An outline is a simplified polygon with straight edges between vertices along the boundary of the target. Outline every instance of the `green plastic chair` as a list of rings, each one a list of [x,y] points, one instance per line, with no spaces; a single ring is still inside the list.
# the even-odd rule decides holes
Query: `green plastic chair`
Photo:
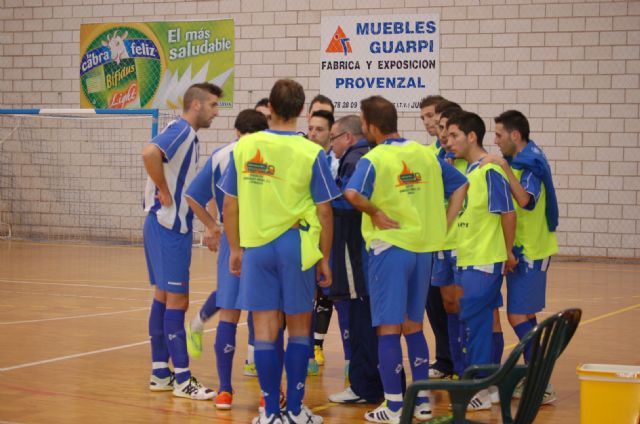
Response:
[[[581,309],[567,309],[548,318],[532,329],[517,345],[503,364],[472,366],[466,369],[460,380],[424,380],[415,382],[409,386],[405,395],[400,424],[408,424],[412,422],[412,415],[418,392],[424,390],[444,390],[448,391],[452,407],[453,416],[434,417],[427,423],[453,423],[457,424],[478,422],[465,419],[468,403],[478,391],[496,385],[499,391],[502,417],[504,424],[531,424],[536,416],[541,403],[556,361],[574,335],[580,321],[582,313]],[[511,413],[511,399],[516,386],[524,376],[526,382],[514,420]],[[516,364],[529,341],[532,341],[531,361],[527,366]],[[485,376],[474,378],[479,375]]]

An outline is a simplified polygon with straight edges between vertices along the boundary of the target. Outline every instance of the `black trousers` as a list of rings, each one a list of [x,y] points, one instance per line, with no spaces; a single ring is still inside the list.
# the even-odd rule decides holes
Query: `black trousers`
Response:
[[[450,352],[448,331],[447,314],[444,308],[443,301],[439,287],[430,284],[426,307],[427,316],[435,337],[436,343],[436,361],[433,368],[450,375],[453,371],[453,365]]]

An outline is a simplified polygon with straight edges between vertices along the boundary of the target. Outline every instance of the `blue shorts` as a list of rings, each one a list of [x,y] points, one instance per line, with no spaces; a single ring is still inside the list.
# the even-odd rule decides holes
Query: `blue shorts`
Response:
[[[216,306],[225,309],[239,309],[238,300],[240,282],[239,278],[230,273],[229,268],[230,249],[226,235],[223,231],[221,236],[217,262],[217,289]]]
[[[549,259],[532,261],[525,258],[521,257],[515,271],[507,274],[507,312],[514,314],[533,314],[541,311],[545,308],[547,271]]]
[[[369,252],[369,291],[371,303],[371,309],[372,323],[374,327],[382,325],[397,325],[405,322],[406,317],[413,321],[422,322],[424,315],[432,264],[432,254],[412,252],[393,246],[375,255]]]
[[[488,269],[481,270],[474,267],[465,267],[460,269],[460,284],[464,291],[463,295],[460,299],[460,319],[465,320],[469,317],[476,315],[482,310],[492,310],[502,305],[501,287],[503,279],[502,272],[502,263],[495,264],[492,270]]]
[[[456,264],[456,256],[453,256],[454,251],[450,250],[445,250],[443,251],[435,252],[433,256],[433,266],[431,280],[431,286],[443,287],[458,283],[455,282],[455,274],[458,272]]]
[[[155,213],[149,213],[144,223],[143,232],[144,248],[150,283],[157,286],[161,290],[173,293],[180,293],[185,294],[189,292],[189,269],[191,261],[192,245],[192,231],[184,234],[170,230],[159,224]]]
[[[290,229],[268,244],[258,247],[246,248],[243,253],[239,297],[239,309],[254,311],[283,310],[285,314],[297,314],[312,311],[315,285],[315,266],[306,271],[301,271],[301,243],[298,229]]]

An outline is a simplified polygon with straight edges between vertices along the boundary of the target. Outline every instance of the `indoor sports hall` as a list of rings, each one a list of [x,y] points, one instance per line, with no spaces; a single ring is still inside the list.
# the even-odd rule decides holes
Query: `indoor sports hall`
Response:
[[[0,366],[0,423],[159,422],[248,423],[257,415],[261,395],[258,378],[242,374],[247,352],[247,317],[243,311],[237,329],[237,346],[232,375],[234,393],[232,410],[217,410],[213,402],[176,398],[169,392],[150,392],[149,308],[153,298],[143,246],[145,171],[141,154],[146,144],[181,113],[183,94],[192,83],[209,81],[223,88],[219,113],[209,128],[198,131],[200,168],[215,150],[235,140],[234,121],[239,112],[266,98],[277,79],[291,78],[303,85],[307,99],[297,129],[306,134],[308,102],[319,93],[334,100],[336,118],[358,112],[360,99],[379,93],[393,100],[398,110],[399,134],[425,145],[436,141],[425,129],[417,103],[426,95],[439,94],[478,114],[486,124],[485,149],[496,154],[494,118],[509,108],[523,111],[531,125],[531,139],[542,147],[551,166],[559,206],[558,247],[548,270],[545,310],[538,314],[538,323],[572,307],[583,311],[576,333],[555,363],[550,380],[558,396],[552,404],[540,406],[534,422],[543,424],[640,423],[640,1],[569,0],[251,0],[122,2],[117,0],[0,0]],[[327,397],[348,387],[336,313],[324,341],[325,362],[317,376],[307,376],[304,403],[327,423],[359,423],[376,404],[334,404]],[[203,245],[203,224],[194,220],[188,320],[194,316],[217,285],[216,255]],[[218,390],[214,345],[218,315],[205,324],[202,357],[190,360],[190,369],[203,385]],[[518,342],[503,305],[499,310],[504,336],[503,364]],[[436,389],[432,398],[434,420],[450,415],[448,393]],[[503,423],[499,404],[489,410],[466,413],[474,422]],[[425,314],[424,329],[433,363],[435,338]],[[404,369],[410,370],[409,358],[404,354]],[[515,415],[519,400],[510,402]],[[118,51],[117,40],[128,47]]]

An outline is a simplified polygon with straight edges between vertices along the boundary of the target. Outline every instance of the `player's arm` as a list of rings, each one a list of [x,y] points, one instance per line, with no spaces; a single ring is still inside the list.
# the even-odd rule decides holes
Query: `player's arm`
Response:
[[[209,249],[213,251],[217,251],[220,243],[220,239],[222,234],[222,229],[220,225],[218,225],[217,221],[213,221],[215,222],[215,226],[211,228],[205,225],[204,237],[203,242]],[[207,203],[206,210],[211,217],[216,217],[218,210],[216,203],[213,199]]]
[[[480,165],[481,167],[489,163],[493,163],[499,165],[506,174],[508,179],[510,190],[519,206],[523,208],[528,205],[531,200],[531,194],[527,192],[513,172],[507,161],[504,158],[497,155],[489,154],[483,158]]]
[[[145,169],[147,173],[158,189],[157,197],[159,200],[162,206],[167,207],[172,205],[173,201],[165,178],[163,164],[164,154],[160,148],[155,144],[149,143],[143,149],[142,156]]]
[[[449,200],[446,213],[447,223],[447,229],[449,229],[458,214],[462,208],[468,188],[468,182],[466,177],[453,166],[440,157],[438,160],[441,170],[445,197]]]
[[[224,229],[229,243],[230,253],[230,271],[233,275],[240,276],[242,259],[242,251],[240,246],[239,223],[239,207],[238,200],[236,197],[226,194],[224,200],[223,206],[224,224]]]
[[[230,271],[233,275],[240,276],[242,264],[242,250],[240,245],[239,222],[239,209],[237,179],[237,175],[236,168],[234,164],[233,153],[230,153],[230,161],[221,178],[220,184],[216,185],[225,193],[223,204],[224,228],[228,241],[230,250],[229,267]]]
[[[220,234],[221,230],[216,221],[217,209],[215,205],[213,188],[214,178],[212,163],[213,158],[209,157],[202,169],[198,172],[193,180],[187,188],[184,194],[187,203],[200,221],[204,224],[205,230],[205,236],[203,241],[210,251],[217,251],[219,243]]]
[[[322,287],[329,287],[332,283],[332,276],[329,261],[331,251],[333,235],[333,214],[331,204],[331,202],[325,202],[323,203],[316,204],[317,214],[321,225],[320,238],[320,249],[323,255],[323,257],[317,265],[317,278],[318,284]]]
[[[316,205],[316,212],[321,225],[319,247],[324,257],[316,264],[316,279],[319,286],[325,288],[330,286],[332,282],[332,275],[329,262],[333,236],[333,213],[331,205],[331,201],[340,196],[340,191],[336,185],[332,177],[328,162],[325,157],[324,152],[319,152],[313,164],[310,185],[310,191],[313,199]]]
[[[466,194],[468,190],[469,185],[465,183],[453,192],[450,196],[446,214],[447,220],[447,228],[449,229],[458,214],[462,208]]]
[[[361,194],[352,189],[348,189],[343,193],[348,202],[356,209],[370,216],[373,224],[380,229],[386,229],[401,228],[398,222],[386,216],[383,211],[379,209],[369,200]]]
[[[517,259],[513,253],[513,246],[515,238],[516,224],[516,214],[510,192],[508,188],[508,181],[495,170],[489,170],[486,175],[489,192],[489,200],[488,205],[490,213],[499,213],[501,218],[501,223],[505,245],[508,257],[505,266],[504,272],[505,274],[514,270],[517,263]]]
[[[501,223],[505,244],[507,250],[508,256],[504,271],[505,275],[514,270],[517,264],[517,259],[513,253],[513,247],[515,238],[516,224],[516,211],[501,213]]]
[[[354,173],[345,189],[343,194],[345,198],[355,209],[370,216],[373,224],[380,229],[391,229],[400,227],[398,222],[385,215],[383,211],[376,207],[369,199],[373,191],[373,187],[375,179],[375,170],[369,160],[362,158],[358,162]]]
[[[205,228],[205,244],[212,251],[217,251],[218,247],[216,240],[219,241],[220,231],[215,219],[206,208],[201,206],[199,203],[189,196],[185,194],[185,198],[188,204],[196,216],[203,224]],[[212,240],[206,240],[207,236]]]

